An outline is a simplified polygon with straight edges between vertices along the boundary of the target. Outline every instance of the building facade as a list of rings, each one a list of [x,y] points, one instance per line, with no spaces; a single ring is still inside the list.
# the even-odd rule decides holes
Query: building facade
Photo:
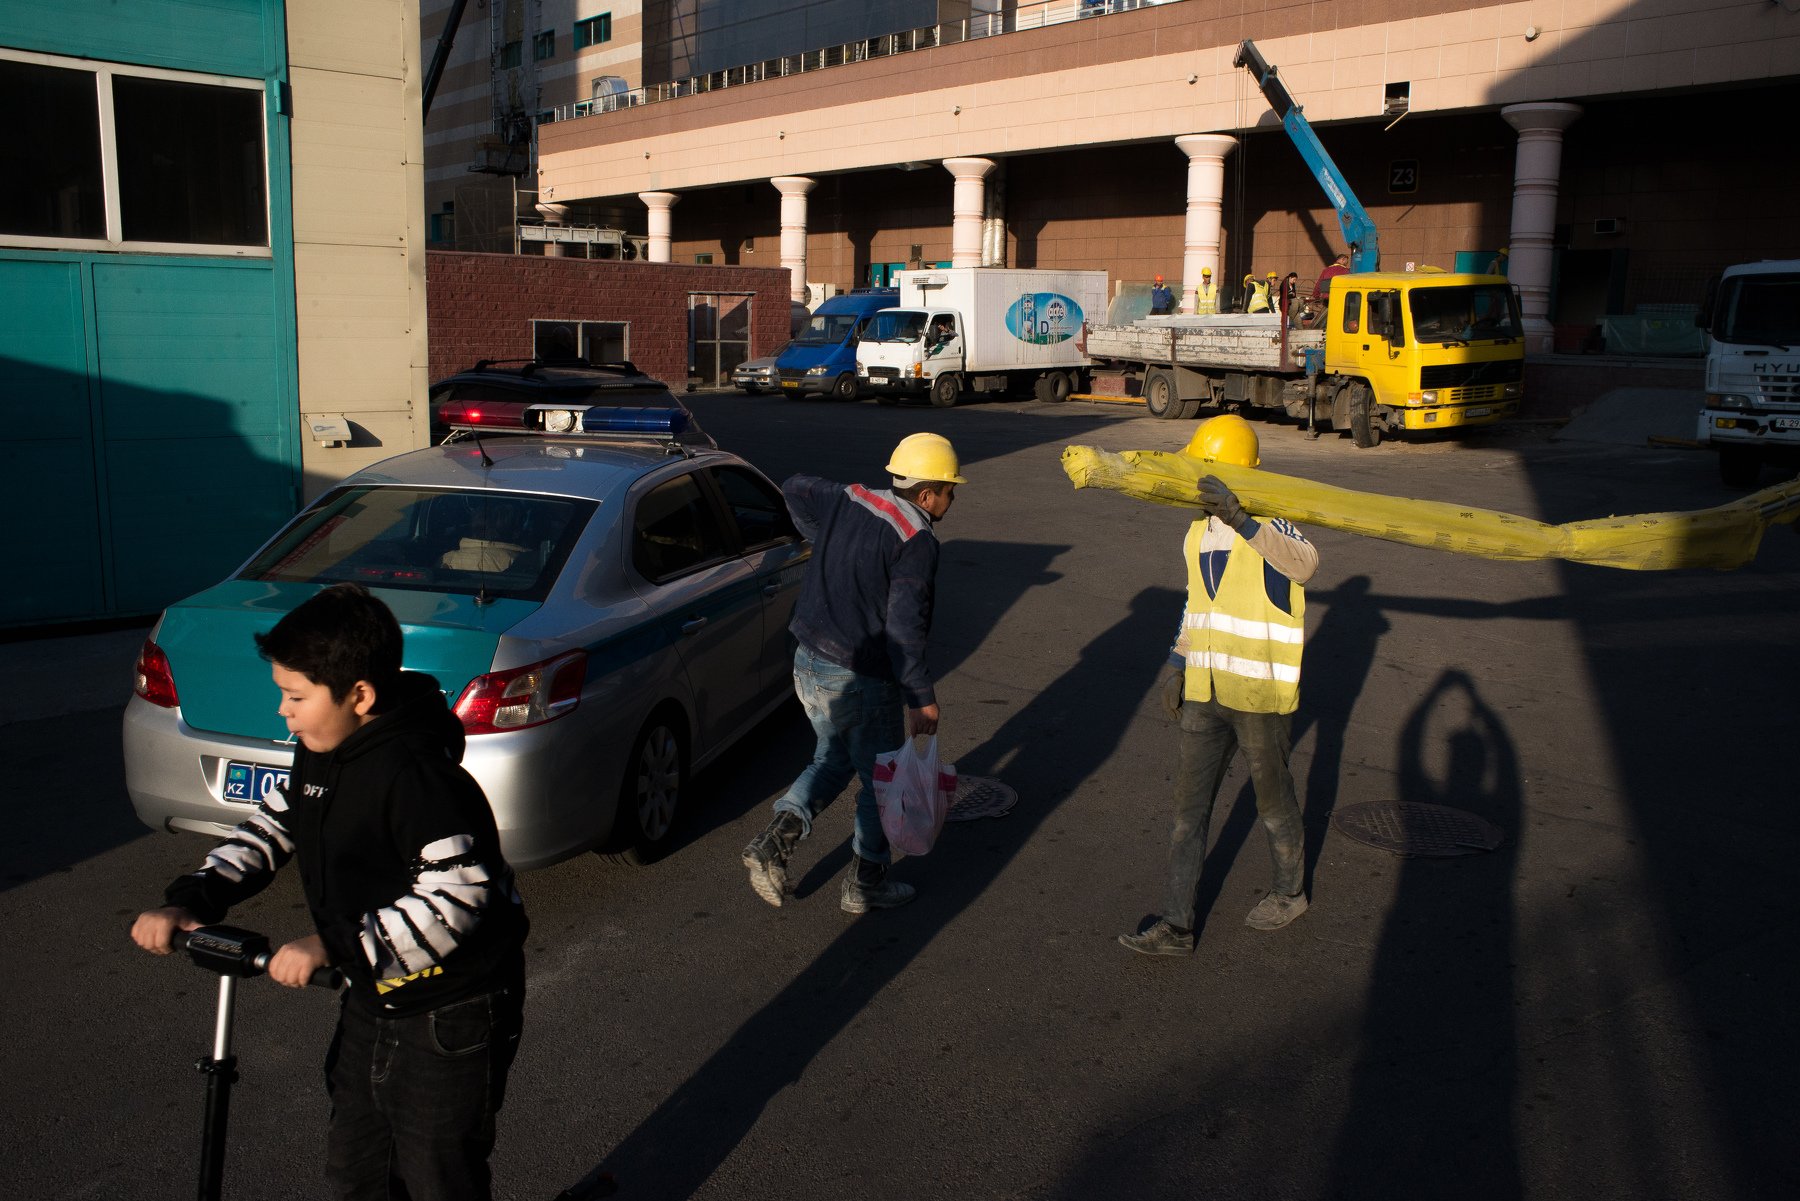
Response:
[[[0,626],[146,614],[227,574],[307,498],[361,466],[425,442],[426,354],[417,10],[400,0],[139,0],[129,5],[80,0],[0,2],[0,97],[15,118],[22,163],[0,198],[0,392],[19,451],[4,483],[13,516],[6,543],[24,570],[0,600]]]
[[[539,201],[617,217],[648,237],[650,258],[788,266],[798,297],[812,281],[844,288],[882,279],[898,266],[936,262],[1106,269],[1116,283],[1180,280],[1186,308],[1205,268],[1228,285],[1248,273],[1295,272],[1308,282],[1344,248],[1333,208],[1233,54],[1251,37],[1286,84],[1379,227],[1383,268],[1485,269],[1502,256],[1521,293],[1533,352],[1554,350],[1561,330],[1586,331],[1607,314],[1690,312],[1707,276],[1731,261],[1800,254],[1800,235],[1787,217],[1800,170],[1790,154],[1768,154],[1771,129],[1800,99],[1800,12],[1761,0],[1621,0],[1463,5],[1436,0],[1345,0],[1246,7],[1223,0],[1066,0],[1029,4],[938,6],[936,23],[765,60],[748,44],[733,67],[709,53],[690,59],[707,74],[650,84],[609,109],[572,111],[538,131]]]

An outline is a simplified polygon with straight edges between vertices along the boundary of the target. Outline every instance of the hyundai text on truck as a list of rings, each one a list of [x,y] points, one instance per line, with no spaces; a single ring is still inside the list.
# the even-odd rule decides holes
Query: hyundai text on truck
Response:
[[[898,302],[899,292],[891,288],[866,288],[826,298],[775,360],[778,387],[784,396],[795,397],[814,395],[854,401],[858,396],[856,348],[863,329],[875,313]]]
[[[1015,269],[970,267],[899,272],[899,304],[874,315],[856,351],[860,386],[888,405],[907,397],[927,397],[933,405],[948,407],[965,394],[1014,394],[1030,391],[1043,401],[1061,401],[1083,387],[1090,362],[1082,347],[1083,324],[1105,311],[1107,278],[1104,271]]]
[[[1766,461],[1789,466],[1800,464],[1800,260],[1769,260],[1729,267],[1710,286],[1696,321],[1712,338],[1705,363],[1704,396],[1698,424],[1697,439],[1717,451],[1721,480],[1734,487],[1752,487]]]

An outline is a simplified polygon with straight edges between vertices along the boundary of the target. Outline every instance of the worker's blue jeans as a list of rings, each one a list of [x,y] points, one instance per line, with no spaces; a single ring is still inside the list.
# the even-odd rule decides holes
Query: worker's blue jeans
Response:
[[[1206,853],[1214,802],[1236,750],[1242,747],[1250,770],[1258,813],[1269,839],[1274,870],[1271,891],[1288,896],[1302,892],[1304,871],[1303,827],[1289,762],[1291,747],[1291,716],[1237,711],[1212,701],[1186,700],[1181,711],[1168,893],[1163,916],[1173,927],[1194,928],[1195,893]]]
[[[801,643],[795,652],[794,685],[817,737],[813,759],[774,808],[797,816],[805,827],[802,837],[810,836],[812,820],[840,794],[853,777],[860,778],[861,788],[857,798],[853,843],[856,856],[884,865],[892,860],[873,791],[872,772],[876,755],[899,749],[905,742],[903,700],[897,683],[862,674],[826,660]]]

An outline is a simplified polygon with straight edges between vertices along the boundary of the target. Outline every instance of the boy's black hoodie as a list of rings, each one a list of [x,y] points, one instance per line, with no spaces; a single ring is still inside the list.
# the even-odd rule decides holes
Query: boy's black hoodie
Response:
[[[403,672],[396,701],[329,753],[315,754],[298,745],[285,795],[273,794],[210,855],[201,870],[176,880],[166,891],[167,904],[183,907],[204,923],[222,920],[228,908],[260,892],[289,857],[297,855],[307,904],[332,963],[348,976],[354,1001],[391,1017],[416,1014],[521,981],[527,923],[510,867],[504,861],[491,808],[476,782],[459,766],[464,746],[463,728],[448,709],[434,677]]]

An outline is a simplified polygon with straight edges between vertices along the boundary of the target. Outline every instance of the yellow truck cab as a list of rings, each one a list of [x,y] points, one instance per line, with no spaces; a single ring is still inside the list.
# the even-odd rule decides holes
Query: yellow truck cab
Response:
[[[1429,430],[1492,423],[1517,412],[1523,392],[1524,343],[1516,294],[1505,277],[1425,271],[1352,273],[1331,278],[1324,347],[1325,377],[1337,381],[1335,405],[1344,418],[1379,429]],[[1359,445],[1365,442],[1364,429],[1357,429]]]

